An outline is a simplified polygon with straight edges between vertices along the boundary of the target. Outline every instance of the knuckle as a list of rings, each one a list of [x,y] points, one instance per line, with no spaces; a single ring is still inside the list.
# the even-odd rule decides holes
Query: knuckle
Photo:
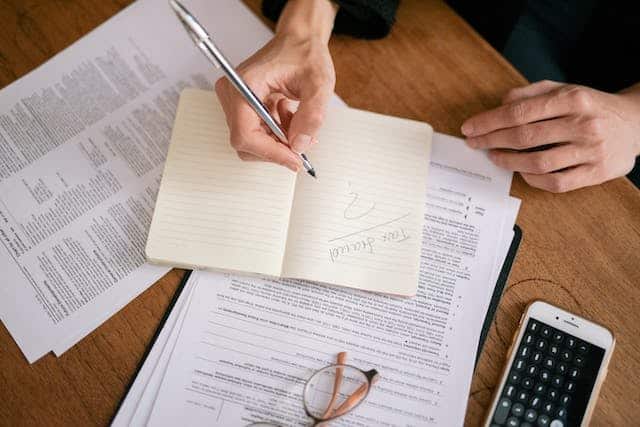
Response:
[[[583,111],[590,110],[592,103],[592,95],[589,89],[582,86],[570,86],[566,91],[566,95],[568,98],[572,107],[576,110]]]
[[[324,120],[325,116],[325,115],[324,111],[319,110],[315,110],[310,112],[309,112],[306,117],[306,121],[308,125],[314,128],[316,128],[320,127]]]
[[[515,129],[515,137],[514,144],[519,148],[526,148],[532,145],[534,136],[531,127],[527,126],[520,126]]]
[[[510,104],[508,108],[507,113],[512,121],[518,123],[523,123],[526,121],[527,113],[527,109],[526,105],[522,102],[517,102]]]
[[[532,172],[538,174],[542,174],[547,173],[552,171],[551,162],[547,155],[537,153],[531,157],[531,166]]]
[[[521,88],[513,88],[506,92],[502,99],[503,103],[507,103],[511,100],[515,99],[519,96]]]

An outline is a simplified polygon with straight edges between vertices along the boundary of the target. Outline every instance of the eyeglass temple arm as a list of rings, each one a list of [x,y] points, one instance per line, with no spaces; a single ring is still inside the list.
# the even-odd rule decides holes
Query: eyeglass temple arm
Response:
[[[334,385],[332,394],[331,399],[322,417],[322,418],[326,418],[330,416],[333,411],[333,407],[335,404],[341,384],[343,375],[343,368],[338,367],[336,371],[336,376],[334,381]],[[346,363],[347,352],[341,352],[337,355],[336,362],[338,365],[342,365]]]
[[[341,404],[334,412],[333,416],[339,416],[350,410],[352,406],[356,404],[363,398],[363,394],[367,393],[369,387],[368,383],[363,384]],[[375,384],[378,378],[378,373],[376,370],[372,370],[365,373],[366,377],[368,378],[371,384]]]

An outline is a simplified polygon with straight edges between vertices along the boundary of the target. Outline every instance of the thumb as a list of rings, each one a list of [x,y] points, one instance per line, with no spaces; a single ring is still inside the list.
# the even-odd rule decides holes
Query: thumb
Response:
[[[315,139],[324,119],[328,102],[332,93],[330,86],[329,88],[322,88],[318,90],[310,96],[301,98],[297,111],[293,114],[288,131],[288,135],[291,147],[296,153],[302,153],[307,150]]]

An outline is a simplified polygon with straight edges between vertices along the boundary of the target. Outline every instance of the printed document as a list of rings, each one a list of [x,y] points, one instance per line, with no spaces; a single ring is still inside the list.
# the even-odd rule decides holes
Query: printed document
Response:
[[[150,358],[147,363],[157,366],[152,372],[138,377],[135,382],[161,383],[158,390],[147,386],[142,397],[133,395],[124,400],[128,410],[118,414],[115,425],[170,425],[178,421],[192,425],[244,425],[254,421],[273,421],[288,425],[304,424],[306,418],[302,409],[302,385],[315,369],[334,362],[337,352],[348,351],[348,362],[364,369],[377,368],[382,377],[365,404],[335,425],[462,425],[473,368],[480,330],[496,280],[495,257],[504,258],[496,249],[503,244],[496,237],[499,233],[510,234],[519,204],[517,199],[506,199],[510,176],[487,162],[484,153],[471,150],[459,139],[435,135],[432,164],[429,175],[419,289],[416,297],[407,299],[303,282],[197,272],[192,273],[193,297],[179,332],[171,334],[169,363]],[[466,159],[468,167],[455,159]],[[137,407],[133,419],[131,407]]]
[[[33,362],[51,350],[61,354],[166,273],[168,268],[145,264],[144,248],[169,141],[179,94],[186,86],[212,90],[212,82],[220,76],[194,46],[165,0],[142,0],[136,2],[48,62],[0,92],[0,268],[3,274],[0,290],[0,317],[29,361]],[[238,63],[271,38],[271,32],[241,2],[234,0],[193,0],[188,5],[207,27],[216,29],[216,38],[233,63]],[[236,37],[236,28],[243,28],[243,37]]]

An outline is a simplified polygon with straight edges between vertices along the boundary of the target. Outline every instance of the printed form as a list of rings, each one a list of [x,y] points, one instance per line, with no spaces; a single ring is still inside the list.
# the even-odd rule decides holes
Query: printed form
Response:
[[[348,351],[348,362],[365,370],[375,368],[382,374],[366,402],[352,414],[335,421],[331,425],[462,425],[481,326],[497,276],[493,254],[501,243],[500,233],[510,236],[519,204],[516,198],[506,199],[511,177],[484,160],[485,153],[470,150],[460,139],[435,135],[427,201],[428,210],[424,230],[420,282],[417,296],[409,299],[297,281],[246,277],[194,271],[189,283],[193,288],[190,305],[179,313],[185,320],[154,347],[146,363],[155,366],[154,372],[139,375],[134,384],[148,384],[143,392],[129,393],[113,425],[172,425],[178,422],[194,425],[244,425],[257,421],[270,421],[288,425],[308,425],[302,406],[302,386],[314,371],[334,362],[337,352]],[[163,360],[155,347],[164,347]],[[499,253],[497,264],[501,265],[503,254]]]

